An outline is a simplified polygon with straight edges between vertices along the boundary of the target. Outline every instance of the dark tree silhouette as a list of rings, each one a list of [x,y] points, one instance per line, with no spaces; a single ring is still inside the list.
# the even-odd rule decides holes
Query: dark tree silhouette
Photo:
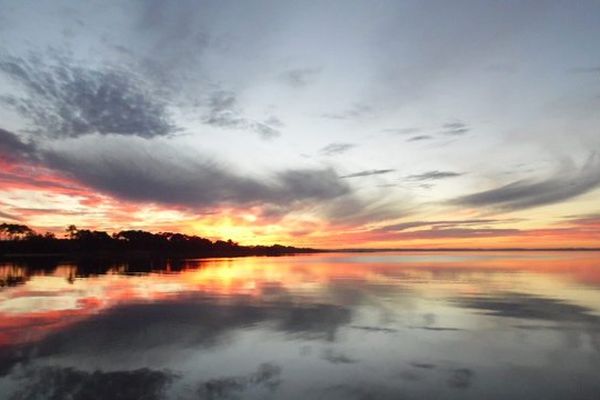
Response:
[[[164,232],[154,233],[141,230],[126,230],[114,233],[110,235],[104,231],[80,229],[73,225],[69,225],[65,230],[67,238],[61,239],[57,238],[51,233],[39,234],[25,225],[2,223],[0,227],[0,234],[3,239],[0,243],[0,256],[38,254],[79,254],[92,255],[96,254],[113,255],[148,254],[153,255],[209,257],[217,256],[277,255],[316,251],[317,250],[277,245],[267,246],[243,246],[231,240],[219,240],[213,241],[202,237],[172,232]]]
[[[8,240],[19,240],[31,235],[35,232],[26,225],[14,224],[2,223],[0,226],[0,233],[3,239]]]

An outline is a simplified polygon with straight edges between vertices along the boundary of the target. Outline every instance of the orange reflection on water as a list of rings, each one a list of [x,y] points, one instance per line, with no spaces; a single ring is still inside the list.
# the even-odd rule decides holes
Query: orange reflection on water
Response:
[[[600,304],[599,292],[594,286],[600,285],[600,254],[591,252],[573,253],[531,252],[513,253],[500,252],[480,253],[388,253],[311,255],[292,257],[266,258],[256,257],[190,261],[185,269],[179,272],[155,272],[134,275],[126,273],[127,265],[115,265],[105,274],[83,278],[74,278],[78,271],[76,266],[64,264],[48,273],[30,276],[26,268],[10,265],[0,267],[2,282],[24,281],[23,284],[2,288],[0,292],[0,346],[4,346],[35,341],[87,318],[123,304],[166,301],[188,294],[201,295],[216,301],[227,301],[235,296],[250,302],[268,301],[268,288],[276,286],[304,302],[332,301],[327,294],[333,282],[345,282],[358,288],[368,285],[393,288],[392,293],[412,291],[413,296],[445,299],[453,296],[482,293],[519,291],[551,296],[562,296],[586,306]]]

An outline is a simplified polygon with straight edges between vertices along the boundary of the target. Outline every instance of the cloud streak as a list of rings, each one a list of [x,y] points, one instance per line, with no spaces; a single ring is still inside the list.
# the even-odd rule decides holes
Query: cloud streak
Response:
[[[470,129],[465,123],[458,121],[456,122],[447,123],[442,126],[444,135],[445,134],[454,136],[463,135],[469,132],[471,130]]]
[[[320,153],[327,156],[330,156],[344,153],[356,147],[356,144],[350,143],[343,143],[335,142],[330,144],[329,144],[321,149]]]
[[[407,179],[415,181],[441,180],[444,179],[458,177],[464,174],[451,171],[445,171],[433,170],[420,174],[408,175]]]
[[[433,138],[432,136],[428,135],[419,135],[408,138],[406,141],[409,142],[416,142],[429,140]]]
[[[584,166],[578,170],[571,168],[570,171],[561,172],[544,180],[538,181],[521,180],[493,189],[459,197],[450,202],[457,205],[473,207],[493,207],[506,210],[515,210],[557,203],[573,198],[591,191],[600,185],[600,161],[597,155],[593,154],[588,159]]]
[[[342,178],[350,178],[363,177],[377,175],[387,174],[395,171],[395,169],[375,169],[373,170],[366,170],[346,175],[339,177]]]
[[[461,226],[462,225],[484,225],[504,222],[506,221],[495,219],[470,219],[468,220],[445,220],[423,221],[413,221],[383,226],[374,230],[376,232],[396,232],[426,226],[436,227],[436,229]]]

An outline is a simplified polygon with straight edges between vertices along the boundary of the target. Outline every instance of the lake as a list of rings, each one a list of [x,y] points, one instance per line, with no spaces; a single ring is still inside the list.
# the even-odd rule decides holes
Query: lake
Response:
[[[0,399],[10,399],[448,399],[600,399],[600,252],[392,252],[388,253],[338,253],[277,257],[113,263],[99,260],[76,263],[35,260],[0,263]]]

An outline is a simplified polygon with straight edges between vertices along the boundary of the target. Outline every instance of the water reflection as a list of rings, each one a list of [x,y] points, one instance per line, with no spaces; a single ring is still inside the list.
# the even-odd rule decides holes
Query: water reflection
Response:
[[[75,263],[38,260],[0,265],[0,391],[7,399],[262,399],[471,398],[475,399],[536,398],[595,398],[600,389],[597,373],[600,363],[600,253],[407,253],[306,255],[295,257],[206,260],[115,262],[97,260]]]

